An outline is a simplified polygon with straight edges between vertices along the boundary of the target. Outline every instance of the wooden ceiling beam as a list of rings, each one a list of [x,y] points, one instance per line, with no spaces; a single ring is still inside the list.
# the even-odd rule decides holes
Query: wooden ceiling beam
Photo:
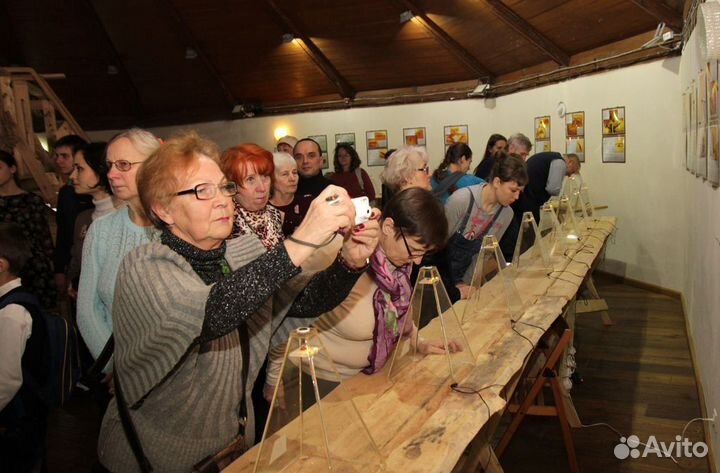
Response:
[[[676,11],[661,0],[630,0],[636,5],[663,23],[675,32],[682,32],[683,28],[683,14]]]
[[[131,102],[135,113],[138,117],[143,116],[145,112],[140,96],[139,90],[135,82],[126,67],[111,38],[93,1],[91,0],[84,0],[84,5],[94,19],[97,26],[107,45],[107,49],[111,58],[111,63],[107,66],[115,66],[119,72],[121,76],[125,79],[126,87],[124,94],[127,100]]]
[[[296,42],[303,50],[316,64],[337,89],[339,94],[346,100],[352,100],[355,96],[357,92],[341,74],[319,48],[297,25],[282,9],[274,0],[266,0],[266,2],[275,14],[276,18],[280,23],[282,27],[294,35]]]
[[[492,9],[505,23],[548,56],[555,62],[562,66],[567,66],[571,63],[569,55],[535,28],[528,22],[500,0],[484,0]]]
[[[412,19],[420,24],[444,47],[449,51],[464,65],[468,68],[480,79],[488,83],[492,82],[494,78],[494,74],[485,66],[471,53],[460,44],[436,23],[412,0],[395,0],[401,7],[411,11],[415,17]]]
[[[203,62],[207,71],[223,92],[228,109],[231,110],[236,104],[236,100],[231,90],[210,60],[200,46],[196,38],[184,20],[181,13],[176,7],[172,0],[163,0],[167,10],[177,26],[183,38],[186,42],[186,48],[190,47],[197,53],[197,57]]]

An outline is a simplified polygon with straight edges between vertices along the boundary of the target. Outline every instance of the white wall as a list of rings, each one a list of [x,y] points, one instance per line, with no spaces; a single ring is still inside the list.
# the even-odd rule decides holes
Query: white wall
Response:
[[[678,245],[683,229],[687,205],[677,186],[686,176],[679,156],[681,139],[680,95],[677,75],[680,59],[673,58],[607,72],[498,98],[492,109],[482,99],[310,113],[200,124],[195,127],[223,148],[238,143],[252,141],[271,149],[274,144],[273,130],[284,125],[296,137],[325,133],[331,143],[336,133],[355,132],[360,157],[366,162],[365,131],[377,129],[388,129],[390,148],[400,147],[402,127],[426,126],[431,167],[439,165],[443,155],[443,125],[469,124],[470,145],[479,161],[489,134],[497,132],[507,135],[521,131],[532,138],[533,117],[543,115],[552,115],[552,145],[554,150],[564,152],[564,128],[555,111],[560,100],[565,103],[568,111],[585,111],[587,153],[582,172],[595,204],[607,204],[610,208],[603,213],[620,218],[616,244],[609,246],[605,270],[676,290],[683,289],[683,274],[677,269],[683,266],[684,245]],[[627,146],[627,164],[601,164],[601,108],[617,105],[626,106]],[[380,167],[367,168],[379,190]],[[154,129],[161,137],[172,133],[172,129]],[[107,137],[107,133],[95,133],[99,137]]]
[[[683,151],[681,92],[698,71],[698,47],[692,37],[681,58],[670,58],[580,78],[496,99],[492,109],[480,99],[302,114],[200,124],[195,127],[222,147],[251,140],[270,149],[274,144],[273,129],[285,125],[293,135],[327,134],[330,142],[336,133],[355,131],[358,151],[366,161],[365,130],[388,129],[391,148],[400,146],[402,127],[426,126],[428,136],[428,148],[433,168],[442,160],[443,125],[469,124],[470,145],[479,160],[489,134],[497,132],[507,135],[521,131],[532,138],[533,116],[552,115],[552,148],[564,153],[564,128],[555,113],[558,102],[563,101],[569,111],[584,111],[586,115],[586,161],[581,170],[595,204],[609,204],[604,214],[618,216],[617,239],[608,248],[604,270],[682,292],[687,304],[690,335],[694,342],[700,376],[709,413],[720,408],[720,378],[714,371],[714,362],[720,358],[720,205],[719,191],[685,170]],[[626,164],[602,164],[601,159],[601,108],[618,105],[626,107],[627,159]],[[713,450],[720,453],[720,437],[711,429]],[[377,185],[380,168],[368,168]],[[159,136],[167,136],[172,129],[156,129]],[[97,138],[107,138],[108,133],[95,133]]]
[[[683,288],[691,337],[694,343],[696,356],[696,368],[703,383],[703,388],[708,415],[712,417],[713,409],[720,411],[720,378],[717,374],[715,365],[720,356],[720,271],[718,270],[720,259],[720,191],[705,180],[695,177],[685,170],[682,176],[681,186],[688,198],[684,211],[687,216],[687,223],[682,240],[687,245],[687,253],[682,265],[684,283]],[[697,27],[688,42],[683,53],[680,70],[680,92],[684,91],[696,77],[704,61],[701,56]],[[720,470],[720,438],[716,428],[711,428],[710,432],[715,454],[716,468]],[[682,113],[680,108],[676,113]]]

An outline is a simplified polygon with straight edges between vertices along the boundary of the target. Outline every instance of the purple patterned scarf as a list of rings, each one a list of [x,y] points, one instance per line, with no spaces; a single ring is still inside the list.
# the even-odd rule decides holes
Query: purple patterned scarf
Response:
[[[384,366],[398,341],[403,327],[404,317],[408,311],[412,289],[410,283],[410,272],[413,264],[407,264],[392,271],[389,269],[390,265],[382,248],[379,245],[371,257],[369,273],[377,287],[373,295],[373,303],[375,318],[375,327],[373,333],[373,344],[368,358],[370,365],[361,371],[366,374],[371,374],[379,370]],[[408,335],[412,330],[412,323],[408,323],[402,335]]]

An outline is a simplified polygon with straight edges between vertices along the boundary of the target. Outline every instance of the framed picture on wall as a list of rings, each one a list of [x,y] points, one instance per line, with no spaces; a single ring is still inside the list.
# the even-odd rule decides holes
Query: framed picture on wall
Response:
[[[426,131],[425,127],[418,127],[414,128],[403,128],[403,141],[404,145],[422,146],[426,146]]]
[[[579,112],[570,112],[565,115],[566,141],[566,154],[575,153],[581,162],[585,162],[585,135],[584,131],[585,119],[585,113],[581,111]]]
[[[697,86],[693,80],[689,88],[689,99],[688,97],[690,111],[689,120],[688,156],[687,160],[688,170],[691,174],[695,175],[696,171],[696,166],[697,130]]]
[[[322,169],[329,169],[329,162],[327,144],[327,135],[311,135],[307,137],[314,140],[320,145],[320,147],[324,161]]]
[[[543,116],[534,118],[534,129],[535,147],[534,145],[535,152],[551,151],[551,123],[550,116]]]
[[[354,148],[356,148],[355,133],[353,132],[349,132],[347,133],[343,133],[335,134],[335,144],[343,143],[350,144]]]
[[[706,65],[708,104],[708,125],[706,173],[707,178],[713,186],[717,187],[720,183],[720,158],[719,113],[718,89],[719,65],[717,60],[711,60]],[[685,109],[686,102],[684,99],[683,104]]]
[[[469,144],[469,138],[468,125],[453,125],[449,126],[444,126],[444,149],[446,152],[449,146],[456,143],[460,143]]]
[[[368,158],[368,166],[385,166],[385,159],[388,148],[388,135],[387,130],[374,130],[366,132],[366,139]]]
[[[698,77],[699,88],[698,111],[698,134],[697,138],[698,148],[698,160],[696,163],[696,174],[698,177],[707,178],[708,137],[708,70],[704,66]]]
[[[626,127],[625,106],[614,107],[602,109],[602,163],[626,163]]]

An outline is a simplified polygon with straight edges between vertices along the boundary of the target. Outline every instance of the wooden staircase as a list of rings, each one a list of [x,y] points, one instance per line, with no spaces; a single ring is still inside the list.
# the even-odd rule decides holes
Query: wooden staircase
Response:
[[[0,110],[0,148],[13,152],[14,156],[18,163],[18,178],[23,182],[32,181],[46,201],[55,208],[60,181],[54,171],[55,168],[52,157],[42,146],[40,137],[44,136],[51,145],[60,138],[69,134],[76,134],[89,141],[88,137],[46,81],[65,77],[61,74],[38,74],[33,68],[11,67],[0,68],[0,95],[2,99]]]

